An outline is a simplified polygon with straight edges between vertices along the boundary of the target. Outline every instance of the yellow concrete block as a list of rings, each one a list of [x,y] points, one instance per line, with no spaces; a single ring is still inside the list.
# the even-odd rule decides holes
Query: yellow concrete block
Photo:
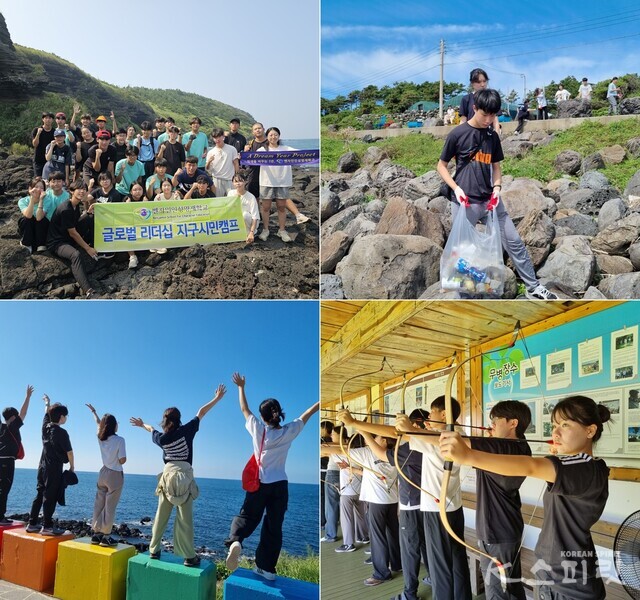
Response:
[[[106,548],[96,545],[91,545],[89,536],[61,543],[58,548],[54,596],[63,600],[125,600],[126,596],[126,587],[127,561],[137,553],[134,546],[122,544],[112,548]]]

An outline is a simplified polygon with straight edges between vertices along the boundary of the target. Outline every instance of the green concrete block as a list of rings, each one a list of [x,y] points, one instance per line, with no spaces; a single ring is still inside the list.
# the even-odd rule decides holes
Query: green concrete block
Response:
[[[216,580],[216,568],[214,563],[204,560],[199,567],[184,567],[182,558],[164,552],[160,560],[151,560],[148,553],[143,553],[131,558],[128,562],[126,600],[193,600],[215,600]]]

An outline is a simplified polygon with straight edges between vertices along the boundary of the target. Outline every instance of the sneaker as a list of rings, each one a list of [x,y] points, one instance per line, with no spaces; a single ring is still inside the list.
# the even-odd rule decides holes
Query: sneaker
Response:
[[[190,558],[186,558],[183,562],[184,566],[189,567],[196,567],[200,565],[201,563],[201,559],[196,554],[194,557]]]
[[[291,242],[292,240],[288,233],[284,230],[279,230],[276,235],[284,242],[287,243]]]
[[[104,537],[103,534],[97,533],[91,537],[91,544],[94,545],[100,545]]]
[[[324,542],[332,543],[337,541],[337,538],[331,537],[324,535],[320,540],[321,543],[326,543]]]
[[[365,548],[364,553],[367,555],[371,555],[371,549],[366,549]]]
[[[276,578],[276,574],[271,572],[266,571],[254,565],[253,572],[269,581],[274,581]]]
[[[129,257],[129,263],[128,268],[130,269],[134,269],[138,267],[138,260],[137,256],[133,255]]]
[[[105,547],[117,547],[119,542],[110,536],[106,536],[103,536],[100,542],[100,546]]]
[[[20,240],[20,246],[21,246],[27,249],[30,255],[32,253],[32,249],[31,247],[24,244]]]
[[[342,553],[352,552],[356,550],[357,550],[356,546],[352,544],[348,545],[344,544],[335,549],[335,552]]]
[[[236,570],[238,567],[239,558],[241,553],[242,547],[240,542],[235,541],[230,545],[226,561],[226,566],[228,570],[232,572]]]
[[[5,518],[0,519],[0,526],[11,525],[13,524],[13,520],[5,517]]]
[[[270,234],[269,230],[266,228],[265,227],[259,236],[258,234],[258,238],[263,241],[266,241],[268,238]]]
[[[91,289],[87,291],[86,296],[85,296],[87,300],[93,299],[97,298],[97,293],[92,289]]]
[[[98,253],[96,257],[96,260],[105,259],[110,259],[114,257],[115,256],[114,253],[106,253],[102,252],[104,253]]]
[[[39,533],[42,527],[36,524],[28,524],[25,530],[29,533]]]
[[[365,538],[363,539],[357,539],[355,543],[368,544],[370,543],[370,539],[369,538]]]
[[[421,580],[424,585],[431,586],[432,584],[430,576],[426,576]]]
[[[149,249],[149,252],[152,253],[156,253],[157,251],[157,249]]]
[[[376,586],[381,584],[388,580],[386,579],[379,579],[374,577],[370,577],[364,580],[364,585],[369,586]]]
[[[38,246],[36,250],[36,252],[43,252],[47,250],[47,246],[43,246]]]
[[[63,530],[59,529],[55,527],[45,527],[43,526],[40,531],[40,535],[47,536],[60,536],[64,534],[66,532]]]
[[[372,558],[370,557],[366,559],[362,562],[366,565],[372,565]]]
[[[528,289],[526,292],[526,298],[534,300],[557,300],[559,296],[549,291],[543,284],[539,284],[536,288],[530,291]]]
[[[150,552],[149,555],[150,559],[155,560],[159,560],[161,556],[161,551],[159,550],[156,552]]]
[[[299,213],[296,217],[296,223],[298,224],[302,224],[307,222],[311,219],[308,216],[304,215],[301,213]]]
[[[156,249],[157,254],[162,255],[163,255],[167,253],[167,249],[165,248],[158,248],[160,249]]]

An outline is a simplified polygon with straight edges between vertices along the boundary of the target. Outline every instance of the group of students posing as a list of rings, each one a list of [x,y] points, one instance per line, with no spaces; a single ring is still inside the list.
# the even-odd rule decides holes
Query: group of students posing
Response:
[[[245,427],[252,437],[254,454],[259,465],[259,489],[247,493],[239,513],[233,520],[225,543],[229,548],[227,566],[231,571],[237,568],[243,541],[252,534],[265,514],[260,540],[256,552],[255,572],[269,580],[275,579],[276,566],[282,545],[282,527],[288,499],[288,486],[285,465],[290,445],[320,405],[315,404],[290,423],[280,424],[286,418],[278,400],[270,398],[260,403],[258,419],[250,410],[245,395],[245,377],[235,372],[232,379],[238,388],[240,408],[245,418]],[[144,428],[151,433],[152,441],[162,449],[164,465],[155,493],[158,497],[158,506],[152,529],[152,536],[149,548],[150,559],[160,559],[163,536],[174,506],[176,510],[174,529],[174,552],[184,558],[184,566],[194,567],[201,564],[194,547],[193,502],[199,494],[192,467],[194,438],[204,417],[225,395],[226,387],[221,383],[212,399],[198,410],[194,418],[183,424],[180,410],[175,407],[166,408],[163,415],[160,432],[137,416],[130,419],[132,426]],[[66,406],[59,403],[52,404],[45,393],[45,413],[42,425],[42,452],[37,472],[37,494],[32,505],[26,531],[47,536],[60,536],[65,532],[54,526],[53,516],[57,503],[64,504],[64,487],[76,483],[74,455],[68,432],[64,428],[69,412]],[[124,485],[123,466],[127,459],[125,441],[118,433],[118,422],[112,414],[99,415],[91,404],[87,404],[97,424],[97,437],[103,464],[99,473],[93,513],[91,543],[107,547],[117,546],[118,542],[111,536],[117,507]],[[33,387],[28,385],[25,401],[20,411],[10,406],[2,412],[4,422],[0,424],[0,526],[13,523],[6,516],[7,499],[13,483],[15,461],[23,456],[20,429],[27,414]],[[39,516],[42,509],[42,525]]]
[[[491,437],[483,438],[445,431],[447,419],[457,420],[461,406],[452,398],[452,415],[446,415],[444,395],[433,400],[430,413],[418,408],[409,415],[397,415],[395,427],[356,420],[347,410],[339,411],[336,418],[343,423],[332,443],[322,444],[322,455],[331,455],[340,470],[340,484],[325,482],[325,542],[337,541],[337,516],[328,503],[338,489],[343,543],[335,552],[357,551],[356,540],[370,542],[372,575],[363,582],[370,586],[382,584],[402,570],[404,589],[396,600],[417,600],[421,559],[429,572],[423,582],[429,584],[436,600],[471,600],[470,576],[465,547],[449,535],[440,518],[440,502],[446,502],[447,519],[456,536],[464,540],[464,518],[461,495],[460,464],[476,468],[477,491],[476,528],[479,549],[505,566],[503,577],[490,559],[480,557],[487,599],[525,600],[520,560],[524,526],[519,489],[527,476],[546,481],[544,492],[544,520],[535,550],[538,570],[534,574],[541,596],[548,600],[602,600],[606,595],[590,530],[600,517],[608,497],[608,466],[593,454],[593,447],[602,434],[604,423],[610,420],[609,409],[585,396],[570,396],[557,403],[553,410],[552,455],[533,458],[524,434],[532,418],[527,404],[515,401],[500,402],[491,409]],[[446,498],[440,499],[445,460],[455,461]],[[346,426],[358,431],[347,447]]]

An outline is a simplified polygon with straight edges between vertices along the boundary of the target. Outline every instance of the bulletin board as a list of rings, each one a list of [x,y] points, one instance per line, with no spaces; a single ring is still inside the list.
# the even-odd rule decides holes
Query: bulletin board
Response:
[[[532,421],[526,433],[529,439],[548,440],[551,435],[551,411],[559,400],[569,395],[581,394],[607,405],[612,415],[612,420],[605,424],[603,434],[596,447],[597,456],[640,459],[640,379],[638,371],[639,344],[638,339],[640,316],[637,303],[628,302],[527,337],[524,342],[520,337],[512,348],[494,351],[483,356],[483,414],[486,425],[491,408],[498,402],[505,400],[517,400],[527,403],[531,409]],[[548,454],[548,446],[543,443],[530,443],[533,453]]]

